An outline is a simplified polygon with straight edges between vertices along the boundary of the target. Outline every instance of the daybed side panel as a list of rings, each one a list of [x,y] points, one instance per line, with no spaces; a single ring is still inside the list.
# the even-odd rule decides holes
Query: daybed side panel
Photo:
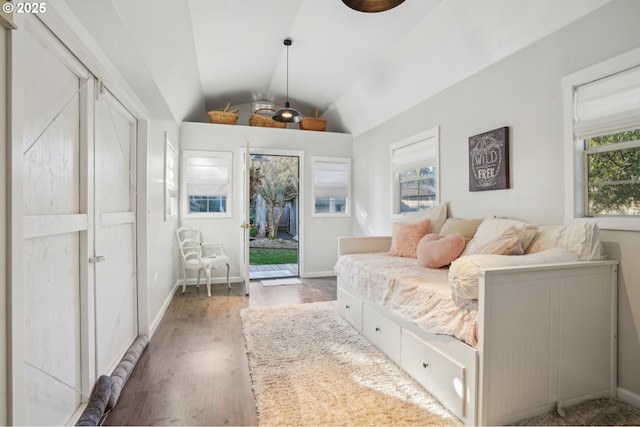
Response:
[[[615,358],[615,310],[611,304],[616,285],[616,262],[602,261],[522,267],[511,267],[483,270],[480,274],[479,322],[478,326],[479,340],[480,385],[479,420],[481,424],[494,425],[509,423],[525,417],[545,412],[557,404],[570,403],[589,398],[615,395]]]
[[[560,314],[561,318],[560,355],[560,372],[565,374],[559,376],[559,400],[564,407],[575,403],[585,397],[616,397],[617,391],[617,291],[617,269],[615,265],[612,271],[603,268],[591,272],[579,283],[569,283],[562,288]],[[611,282],[609,287],[604,285]],[[614,275],[613,281],[610,275]]]

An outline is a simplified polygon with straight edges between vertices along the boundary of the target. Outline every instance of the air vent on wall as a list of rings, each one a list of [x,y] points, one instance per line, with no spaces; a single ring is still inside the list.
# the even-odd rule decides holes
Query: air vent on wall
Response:
[[[252,112],[256,112],[258,110],[263,109],[267,109],[274,110],[275,112],[274,103],[267,101],[254,101],[253,104]]]

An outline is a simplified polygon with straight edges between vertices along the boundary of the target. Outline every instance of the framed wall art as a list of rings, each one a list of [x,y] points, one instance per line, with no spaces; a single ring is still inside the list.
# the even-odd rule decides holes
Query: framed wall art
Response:
[[[504,127],[473,136],[469,138],[469,191],[478,191],[504,189],[509,188],[509,127]]]

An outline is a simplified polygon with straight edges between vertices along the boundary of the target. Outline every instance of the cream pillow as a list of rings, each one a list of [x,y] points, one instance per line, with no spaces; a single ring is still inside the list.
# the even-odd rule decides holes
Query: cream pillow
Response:
[[[460,234],[464,237],[466,242],[470,241],[474,236],[480,224],[484,220],[480,219],[469,219],[447,218],[442,228],[439,233],[442,237],[443,236],[456,233]]]
[[[513,226],[511,226],[504,232],[494,240],[476,248],[473,253],[468,253],[465,255],[480,254],[509,255],[522,255],[524,252],[519,238]]]
[[[563,248],[556,247],[538,253],[518,256],[512,256],[481,254],[460,257],[451,263],[448,274],[448,280],[453,299],[477,299],[479,288],[479,268],[486,268],[525,265],[546,264],[578,261],[578,257],[572,252]]]
[[[576,220],[568,224],[561,225],[540,226],[538,234],[527,250],[526,248],[526,253],[536,253],[554,247],[561,247],[570,250],[576,254],[580,260],[586,261],[591,260],[599,260],[604,258],[601,243],[599,239],[599,229],[595,220]]]
[[[429,219],[425,219],[418,222],[397,222],[393,224],[392,241],[391,246],[389,251],[389,255],[403,257],[416,258],[416,253],[417,247],[420,241],[430,230],[431,221]]]
[[[448,202],[444,202],[431,208],[415,212],[411,212],[403,214],[403,222],[412,222],[421,221],[428,218],[431,222],[430,233],[439,233],[447,217]]]
[[[463,255],[476,253],[477,249],[493,241],[505,232],[509,227],[513,227],[520,240],[521,246],[525,252],[535,236],[538,229],[538,224],[530,224],[517,220],[502,218],[486,217],[479,226],[472,240],[468,242]]]

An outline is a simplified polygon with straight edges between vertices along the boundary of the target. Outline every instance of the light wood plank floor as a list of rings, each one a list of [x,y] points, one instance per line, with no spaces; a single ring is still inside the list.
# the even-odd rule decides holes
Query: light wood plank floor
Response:
[[[240,310],[246,307],[263,307],[332,300],[336,300],[336,279],[331,278],[301,279],[303,284],[263,287],[259,281],[251,282],[251,297],[245,297],[243,285],[239,283],[233,284],[231,291],[224,285],[213,285],[211,298],[206,298],[206,286],[188,286],[185,295],[178,290],[158,328],[127,382],[116,406],[107,416],[104,425],[257,425],[257,419],[242,332]]]

